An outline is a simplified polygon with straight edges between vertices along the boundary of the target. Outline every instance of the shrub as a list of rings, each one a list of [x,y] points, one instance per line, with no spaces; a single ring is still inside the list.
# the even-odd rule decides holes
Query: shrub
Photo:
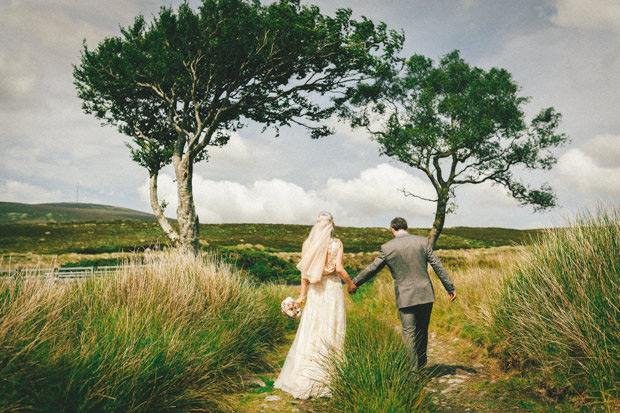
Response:
[[[527,249],[523,261],[518,265],[514,276],[508,277],[491,306],[488,321],[491,332],[502,345],[499,350],[507,362],[523,366],[531,366],[542,373],[559,392],[575,391],[592,398],[594,403],[601,403],[606,408],[617,402],[620,377],[620,307],[616,298],[620,287],[620,213],[619,209],[607,210],[601,208],[597,213],[583,213],[567,228],[548,231],[541,240]]]
[[[113,266],[117,266],[122,264],[124,260],[122,257],[118,257],[114,258],[94,258],[82,259],[78,261],[63,264],[62,267],[66,268],[81,267],[98,267]]]
[[[147,254],[144,268],[127,267],[114,274],[68,284],[29,280],[0,280],[0,410],[89,411],[167,411],[212,410],[224,408],[221,394],[239,389],[239,377],[253,370],[272,365],[271,351],[283,338],[285,331],[290,328],[275,304],[285,294],[284,287],[271,286],[257,289],[230,267],[213,260],[204,261],[176,252],[165,252],[158,255]]]
[[[270,254],[262,249],[252,248],[231,249],[222,249],[217,252],[224,261],[235,266],[243,274],[258,282],[271,282],[283,284],[288,283],[300,283],[300,274],[294,263],[285,260],[275,255]]]

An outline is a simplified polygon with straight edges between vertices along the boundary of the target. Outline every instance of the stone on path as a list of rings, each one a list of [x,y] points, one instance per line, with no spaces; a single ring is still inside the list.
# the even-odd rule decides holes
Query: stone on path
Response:
[[[251,378],[247,380],[248,383],[257,385],[260,387],[266,387],[266,385],[261,379],[257,378]]]
[[[266,396],[264,400],[267,402],[278,401],[282,400],[281,397],[274,395],[269,395],[271,396]]]

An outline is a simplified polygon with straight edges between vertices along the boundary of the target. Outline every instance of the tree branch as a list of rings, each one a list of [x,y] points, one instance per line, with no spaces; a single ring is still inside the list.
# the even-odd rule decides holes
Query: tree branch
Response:
[[[485,182],[489,180],[494,180],[500,178],[504,174],[510,170],[511,164],[507,164],[501,169],[494,171],[492,174],[480,179],[475,179],[471,178],[462,180],[454,180],[453,183],[457,185],[466,184],[479,184]]]
[[[432,202],[436,202],[439,200],[437,199],[431,199],[419,196],[412,193],[408,191],[403,187],[399,189],[403,194],[403,195],[407,197],[408,196],[413,197],[426,201]]]
[[[153,143],[153,141],[144,134],[136,125],[132,125],[134,130],[137,134],[138,135],[134,134],[134,137],[140,140],[147,141],[150,143]]]
[[[435,168],[437,175],[437,179],[441,186],[444,186],[445,182],[442,175],[442,171],[439,162],[439,157],[437,156],[433,156],[433,164]]]

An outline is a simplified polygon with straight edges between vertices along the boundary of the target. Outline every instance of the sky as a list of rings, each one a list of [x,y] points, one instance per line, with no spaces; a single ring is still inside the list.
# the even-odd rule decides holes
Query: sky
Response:
[[[559,163],[549,172],[516,172],[519,179],[534,184],[549,182],[556,192],[559,206],[553,210],[535,213],[531,207],[521,206],[501,187],[488,184],[459,187],[456,192],[457,211],[446,218],[446,227],[465,226],[536,228],[563,225],[578,212],[601,204],[618,206],[620,195],[620,1],[612,0],[318,0],[302,4],[314,4],[331,16],[337,8],[351,8],[355,17],[364,16],[405,33],[404,58],[419,53],[435,60],[457,48],[468,63],[486,69],[499,66],[508,70],[521,88],[521,95],[532,97],[525,110],[529,119],[543,107],[552,106],[564,116],[559,129],[570,137],[570,143],[556,151]],[[0,0],[0,201],[34,203],[77,201],[126,207],[149,212],[147,171],[131,161],[126,137],[83,112],[73,82],[71,66],[78,63],[83,41],[93,48],[106,37],[120,35],[120,27],[128,26],[139,13],[150,19],[164,5],[176,7],[180,1],[129,0]],[[411,227],[429,227],[433,222],[434,204],[402,195],[401,188],[429,198],[434,192],[422,173],[379,154],[379,146],[362,130],[353,130],[335,120],[327,120],[337,134],[315,141],[301,128],[282,129],[279,137],[255,124],[235,132],[227,146],[210,150],[210,160],[196,165],[194,173],[194,196],[201,223],[251,222],[311,224],[322,209],[332,211],[337,226],[386,227],[393,216],[405,216]],[[159,196],[169,204],[166,214],[175,217],[176,193],[173,170],[165,168],[160,175]]]

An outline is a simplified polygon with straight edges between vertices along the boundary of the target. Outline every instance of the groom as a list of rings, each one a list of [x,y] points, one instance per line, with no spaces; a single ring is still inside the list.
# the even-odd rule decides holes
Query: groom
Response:
[[[430,263],[449,295],[450,301],[454,301],[456,297],[455,289],[450,277],[433,250],[427,238],[408,234],[408,227],[405,218],[396,217],[391,222],[391,231],[395,238],[382,245],[380,255],[353,280],[355,288],[349,287],[349,293],[353,294],[361,285],[373,277],[387,264],[394,279],[396,301],[402,325],[402,337],[415,369],[423,367],[427,361],[428,328],[433,304],[435,298],[433,288],[427,270],[427,263]]]

